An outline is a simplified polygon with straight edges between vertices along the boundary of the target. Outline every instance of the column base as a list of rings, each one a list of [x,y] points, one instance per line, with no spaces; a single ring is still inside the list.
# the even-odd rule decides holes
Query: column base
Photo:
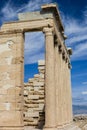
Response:
[[[15,126],[11,127],[6,126],[8,127],[1,126],[3,127],[0,127],[0,130],[24,130],[24,127],[13,127]]]

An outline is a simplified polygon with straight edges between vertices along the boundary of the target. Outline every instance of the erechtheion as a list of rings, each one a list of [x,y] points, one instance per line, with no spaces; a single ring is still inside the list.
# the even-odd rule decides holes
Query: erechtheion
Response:
[[[64,34],[64,30],[60,17],[58,9],[56,4],[50,4],[48,5],[43,5],[40,12],[33,12],[23,13],[19,14],[19,20],[14,22],[10,22],[3,24],[0,30],[0,130],[24,130],[23,112],[24,108],[24,99],[23,95],[24,89],[24,75],[23,77],[24,69],[23,71],[24,65],[24,33],[26,32],[41,31],[44,33],[45,37],[45,52],[46,50],[45,57],[45,104],[45,124],[42,129],[45,130],[79,130],[79,128],[73,124],[72,109],[71,89],[70,76],[70,67],[71,69],[70,60],[70,56],[72,52],[71,49],[66,47],[64,42],[66,38]],[[37,99],[38,95],[36,97],[32,97]]]

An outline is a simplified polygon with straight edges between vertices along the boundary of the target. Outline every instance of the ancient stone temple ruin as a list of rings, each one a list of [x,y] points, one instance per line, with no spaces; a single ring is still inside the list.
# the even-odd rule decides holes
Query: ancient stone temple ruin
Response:
[[[71,91],[70,74],[70,67],[71,69],[70,61],[71,49],[69,49],[65,46],[65,42],[66,37],[64,34],[64,29],[60,17],[57,5],[54,4],[44,5],[41,7],[41,11],[25,13],[19,14],[19,21],[4,23],[0,30],[0,130],[31,130],[32,125],[34,129],[53,130],[79,130],[79,128],[73,124],[72,109]],[[45,36],[45,71],[42,65],[39,64],[39,74],[35,75],[34,79],[30,79],[28,83],[24,85],[24,57],[24,32],[33,32],[42,31]],[[23,90],[25,85],[25,91]],[[44,115],[45,112],[45,117]]]

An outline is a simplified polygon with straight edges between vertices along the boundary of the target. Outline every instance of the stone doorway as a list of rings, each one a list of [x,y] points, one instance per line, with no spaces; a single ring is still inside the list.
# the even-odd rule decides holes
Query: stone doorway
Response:
[[[24,103],[24,123],[25,127],[29,127],[31,126],[33,128],[43,128],[45,118],[44,107],[45,103],[44,102],[45,97],[44,96],[45,91],[44,90],[44,74],[45,68],[44,70],[45,65],[44,60],[42,62],[41,60],[38,62],[39,59],[43,59],[45,58],[44,53],[45,45],[44,36],[42,32],[33,32],[29,33],[25,33],[24,54],[24,80]],[[37,70],[38,68],[38,72]]]

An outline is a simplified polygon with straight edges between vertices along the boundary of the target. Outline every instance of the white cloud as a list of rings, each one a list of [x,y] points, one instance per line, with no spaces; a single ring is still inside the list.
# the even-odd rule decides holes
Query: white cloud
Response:
[[[87,42],[82,43],[84,42],[81,43],[81,41],[79,44],[75,45],[73,53],[72,60],[80,60],[78,59],[83,60],[87,60]]]
[[[87,26],[87,6],[86,6],[83,12],[84,16],[84,21]]]
[[[82,34],[81,32],[77,32],[77,33],[71,36],[67,41],[68,44],[71,44],[72,47],[74,43],[75,44],[78,42],[82,43],[81,42],[81,41],[86,40],[87,40],[87,36],[85,32]],[[83,27],[83,29],[84,29],[84,28]]]
[[[44,59],[44,53],[43,53],[39,52],[41,53],[35,54],[30,56],[30,55],[25,56],[25,64],[30,64],[35,63],[39,62],[37,61],[40,60]]]
[[[6,21],[9,21],[13,19],[17,18],[16,7],[12,5],[11,1],[9,0],[4,6],[1,10],[0,14],[2,14],[2,15],[1,19],[0,19],[2,23]]]
[[[87,82],[83,82],[82,84],[87,85]]]
[[[42,32],[36,32],[38,33],[34,32],[32,33],[25,33],[25,64],[29,64],[34,63],[41,59],[44,59],[44,51],[45,47],[44,40],[44,36]]]
[[[35,1],[30,0],[27,2],[29,3],[25,5],[21,5],[23,6],[21,7],[16,11],[18,12],[23,11],[24,12],[28,11],[32,11],[40,9],[41,5],[47,3],[51,3],[53,1],[51,0],[33,0]]]
[[[87,95],[87,91],[83,91],[82,94],[83,95]]]
[[[73,98],[72,96],[73,101],[73,105],[86,105],[87,103],[87,87],[83,85],[84,86],[81,86],[77,87],[79,86],[74,86],[72,89],[72,90],[73,96],[72,94]],[[78,89],[77,90],[77,88],[78,88]]]
[[[87,34],[86,36],[87,32],[87,25],[85,21],[86,21],[87,17],[86,18],[84,17],[84,20],[81,22],[78,21],[74,18],[72,18],[68,16],[64,16],[64,15],[62,12],[63,17],[63,21],[65,28],[65,32],[68,37],[68,39],[66,41],[66,45],[72,48],[73,50],[73,54],[71,59],[74,60],[87,60]],[[83,15],[84,16],[84,12]]]
[[[51,0],[28,0],[28,3],[26,4],[21,5],[20,7],[16,7],[14,2],[13,4],[11,0],[10,0],[7,2],[6,3],[4,6],[4,8],[3,6],[0,12],[0,13],[2,16],[0,20],[2,21],[2,23],[6,21],[14,20],[17,19],[17,16],[19,12],[26,12],[30,11],[39,10],[42,4],[50,3],[53,1]]]
[[[80,77],[87,76],[87,73],[78,73],[80,74],[76,74],[72,75],[73,78]]]

